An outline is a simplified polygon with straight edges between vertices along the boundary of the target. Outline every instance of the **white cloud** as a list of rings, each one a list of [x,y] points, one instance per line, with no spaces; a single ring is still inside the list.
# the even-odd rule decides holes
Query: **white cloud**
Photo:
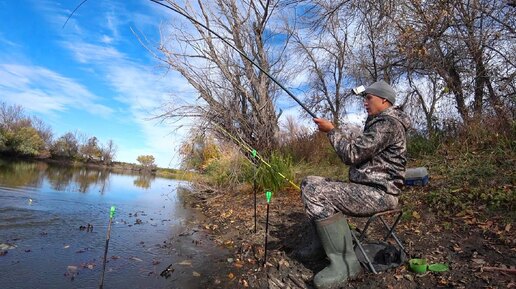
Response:
[[[309,80],[309,72],[307,69],[303,69],[305,70],[300,71],[291,79],[290,84],[291,86],[298,87],[303,86],[307,84]],[[305,65],[307,64],[305,63],[304,63]]]
[[[132,59],[113,46],[95,44],[77,40],[73,43],[62,41],[62,46],[71,51],[73,56],[80,62],[92,66],[103,75],[106,82],[116,93],[112,99],[124,104],[129,114],[122,117],[118,116],[122,121],[135,123],[146,138],[140,141],[134,139],[133,142],[142,144],[135,148],[133,144],[121,144],[116,159],[135,163],[136,156],[144,154],[150,154],[154,155],[159,166],[178,166],[178,161],[175,152],[187,131],[181,130],[172,132],[173,128],[156,120],[149,120],[163,104],[171,92],[177,92],[180,96],[192,90],[190,86],[178,73],[169,72],[166,76],[158,74],[154,66],[137,62],[138,58]],[[180,102],[185,100],[180,97],[176,100]],[[147,53],[143,47],[141,53]]]
[[[343,123],[348,124],[352,124],[359,125],[364,124],[367,117],[367,113],[363,112],[354,112],[346,115],[343,119]]]
[[[74,56],[79,62],[84,63],[95,64],[104,63],[110,60],[119,61],[124,58],[124,54],[119,51],[113,47],[93,44],[80,41],[76,41],[72,42],[68,41],[63,41],[62,46],[66,48],[72,52]]]
[[[29,64],[37,62],[29,55],[22,55],[21,61],[14,61],[14,56],[18,47],[24,48],[6,39],[0,33],[0,46],[9,48],[8,54],[0,55],[0,101],[21,105],[29,111],[39,113],[54,119],[62,113],[76,110],[105,118],[109,121],[127,124],[126,129],[134,130],[134,135],[143,136],[142,139],[124,139],[123,133],[98,131],[93,134],[111,136],[118,147],[116,159],[135,163],[137,155],[151,154],[156,157],[158,165],[165,167],[178,165],[176,149],[186,133],[186,129],[173,131],[174,127],[169,124],[149,119],[153,114],[173,92],[181,97],[175,97],[176,102],[184,101],[191,96],[192,88],[179,74],[172,72],[162,75],[156,72],[157,63],[149,62],[150,55],[138,42],[135,36],[130,33],[130,25],[144,37],[157,36],[159,25],[163,18],[170,16],[170,12],[152,3],[123,5],[103,1],[86,2],[71,18],[66,20],[78,3],[43,0],[33,0],[31,8],[38,10],[55,33],[47,38],[67,50],[76,61],[71,61],[57,71],[47,67]],[[69,68],[102,77],[103,81],[101,85],[88,83],[86,79],[80,80],[65,76]],[[103,91],[103,98],[91,91]],[[185,120],[174,125],[189,125]],[[129,11],[136,7],[140,10]]]
[[[2,46],[8,46],[12,48],[18,48],[22,46],[18,44],[9,40],[6,38],[0,33],[0,44],[2,44]]]
[[[105,44],[112,44],[114,40],[112,37],[106,35],[102,35],[100,39],[100,43],[101,42]]]
[[[5,64],[0,64],[0,94],[6,98],[7,102],[22,105],[29,110],[46,114],[51,114],[73,108],[84,110],[94,115],[106,117],[112,113],[112,109],[104,105],[98,103],[99,98],[82,85],[71,79],[43,67],[17,64]]]
[[[106,19],[106,25],[110,31],[114,39],[120,39],[119,26],[120,24],[118,20],[119,18],[116,17],[116,14],[111,11],[111,12],[106,13],[105,17]]]
[[[38,0],[31,3],[35,9],[41,11],[47,22],[51,24],[54,28],[59,29],[61,34],[81,34],[85,32],[80,29],[76,19],[78,13],[80,13],[80,9],[76,11],[74,15],[71,14],[73,10],[77,7],[77,3],[68,2],[64,8],[60,3],[56,1],[44,0]]]
[[[144,13],[133,11],[126,7],[108,2],[99,2],[95,3],[87,3],[70,19],[62,36],[58,43],[64,48],[71,52],[72,56],[81,64],[80,70],[92,70],[103,76],[105,83],[115,92],[111,96],[114,102],[118,102],[117,113],[112,117],[117,117],[120,122],[125,123],[129,126],[135,124],[138,130],[135,134],[144,135],[144,139],[140,140],[134,139],[130,141],[120,139],[118,144],[119,148],[116,158],[123,161],[135,162],[137,156],[143,154],[153,154],[160,166],[176,166],[178,161],[173,159],[174,151],[182,137],[180,132],[171,133],[172,128],[155,120],[149,120],[155,110],[161,106],[167,94],[173,91],[186,91],[190,89],[184,80],[177,75],[169,74],[165,77],[157,75],[153,71],[152,63],[148,64],[149,54],[143,47],[133,47],[139,44],[132,34],[128,33],[131,24],[136,25],[135,31],[142,29],[156,33],[158,28],[159,20],[164,14],[162,10],[158,12],[154,5],[148,5],[154,11],[148,15]],[[48,21],[60,28],[75,6],[64,9],[57,4],[47,3],[38,7],[41,11],[45,11]],[[96,20],[83,18],[96,6],[99,11],[94,16]],[[135,48],[139,48],[140,54],[134,54]]]
[[[292,117],[297,120],[298,120],[297,124],[305,127],[310,128],[314,127],[314,124],[311,118],[302,118],[301,115],[301,110],[299,106],[292,106],[294,107],[290,107],[283,110],[282,115],[281,115],[279,120],[280,126],[283,126],[288,117]]]
[[[133,63],[118,62],[112,64],[108,70],[106,79],[118,93],[117,100],[127,105],[131,117],[131,121],[135,123],[139,126],[141,131],[145,136],[145,144],[147,151],[139,149],[132,153],[161,155],[157,160],[161,166],[169,166],[169,162],[173,166],[177,166],[179,160],[173,157],[182,140],[187,132],[184,130],[173,131],[174,128],[164,123],[160,123],[159,120],[149,120],[152,116],[157,114],[159,109],[166,100],[168,92],[188,89],[189,87],[185,80],[177,76],[175,77],[171,74],[166,78],[160,78],[147,67]]]

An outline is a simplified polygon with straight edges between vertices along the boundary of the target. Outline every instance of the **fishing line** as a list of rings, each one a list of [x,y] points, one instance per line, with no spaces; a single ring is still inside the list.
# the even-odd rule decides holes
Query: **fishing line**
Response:
[[[68,17],[62,27],[63,29],[67,23],[74,13],[88,0],[83,0],[72,12]]]

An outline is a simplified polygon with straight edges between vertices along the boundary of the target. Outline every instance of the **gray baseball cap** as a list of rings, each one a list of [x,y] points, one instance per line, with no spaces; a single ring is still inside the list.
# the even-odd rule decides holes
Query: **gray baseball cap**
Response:
[[[387,83],[383,80],[381,80],[372,84],[365,89],[364,94],[365,95],[370,94],[383,98],[387,100],[392,104],[394,105],[395,103],[396,98],[396,94],[393,88]]]

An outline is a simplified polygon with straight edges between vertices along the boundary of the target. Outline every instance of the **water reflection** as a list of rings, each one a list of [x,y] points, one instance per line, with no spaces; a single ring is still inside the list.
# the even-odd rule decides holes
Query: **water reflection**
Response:
[[[138,175],[138,177],[134,180],[133,184],[138,187],[146,189],[149,189],[151,185],[151,183],[155,178],[156,177],[150,174],[141,174],[143,175]]]
[[[3,172],[0,175],[0,183],[4,184],[9,187],[41,187],[46,178],[50,186],[53,190],[60,191],[77,191],[83,193],[87,193],[94,186],[103,195],[109,188],[109,176],[111,172],[107,169],[82,167],[66,166],[55,164],[50,164],[43,162],[34,162],[22,161],[12,162],[0,159],[0,170]],[[155,179],[154,175],[146,174],[141,175],[137,175],[133,183],[135,186],[146,189],[150,188],[152,183]]]
[[[4,160],[0,160],[0,170],[3,172],[0,175],[0,182],[10,187],[23,187],[27,186],[40,187],[43,181],[45,176],[45,172],[47,168],[47,164],[42,162],[9,162]]]
[[[71,181],[73,178],[73,171],[68,169],[65,169],[61,170],[48,170],[46,171],[46,175],[52,188],[55,190],[60,191],[65,191],[69,186],[70,188]]]
[[[91,185],[95,185],[99,188],[99,192],[102,194],[105,192],[108,184],[107,182],[109,174],[109,171],[105,169],[100,170],[94,169],[96,170],[86,168],[82,168],[73,173],[73,177],[74,181],[78,186],[77,191],[84,193],[88,191],[88,190]]]

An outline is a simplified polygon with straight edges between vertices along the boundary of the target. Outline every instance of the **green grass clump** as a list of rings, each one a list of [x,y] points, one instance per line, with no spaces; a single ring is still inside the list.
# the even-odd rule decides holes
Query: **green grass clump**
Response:
[[[277,192],[289,186],[291,186],[287,180],[294,180],[294,173],[292,160],[290,156],[283,156],[277,153],[272,153],[270,157],[265,161],[269,165],[257,160],[258,165],[249,169],[246,175],[246,181],[252,184],[256,183],[259,189],[264,190],[270,190],[274,192]]]
[[[441,142],[441,138],[437,135],[433,135],[427,138],[421,134],[417,134],[413,136],[410,136],[407,142],[407,152],[410,158],[416,158],[427,155],[432,155],[436,153],[440,146]]]

